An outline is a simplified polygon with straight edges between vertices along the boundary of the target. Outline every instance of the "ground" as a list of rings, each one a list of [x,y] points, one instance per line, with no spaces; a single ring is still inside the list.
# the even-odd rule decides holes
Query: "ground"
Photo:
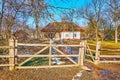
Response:
[[[0,80],[72,80],[73,78],[78,72],[82,71],[83,70],[79,67],[63,68],[50,68],[34,69],[23,69],[11,71],[8,70],[8,68],[4,68],[0,67]],[[91,63],[85,62],[85,65],[89,67],[92,70],[90,71],[85,71],[85,69],[82,73],[81,77],[77,77],[77,79],[75,80],[120,80],[120,64],[101,64],[97,65],[97,66]],[[107,48],[105,47],[110,48],[120,48],[120,43],[119,43],[116,45],[112,42],[102,42],[102,48]],[[108,51],[107,54],[109,53],[110,54]],[[90,42],[93,43],[95,42]],[[4,45],[6,44],[1,44]],[[103,53],[105,52],[100,52]],[[78,44],[77,42],[76,44]],[[104,44],[106,43],[106,45]],[[118,53],[120,53],[119,51]]]
[[[72,67],[70,68],[50,68],[34,69],[23,69],[11,71],[7,70],[9,69],[3,68],[5,69],[1,68],[0,69],[0,80],[72,80],[73,76],[75,76],[79,71],[80,73],[81,69],[80,67]],[[87,62],[84,64],[89,67],[89,68],[93,70],[91,71],[84,71],[82,72],[82,76],[79,78],[76,79],[81,80],[120,80],[120,64],[100,64],[97,66]],[[105,70],[109,72],[102,72],[102,70]]]

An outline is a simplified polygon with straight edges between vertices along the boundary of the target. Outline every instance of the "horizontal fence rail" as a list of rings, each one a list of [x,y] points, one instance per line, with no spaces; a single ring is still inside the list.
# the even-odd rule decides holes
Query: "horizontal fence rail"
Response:
[[[55,65],[53,66],[18,66],[15,68],[20,69],[30,69],[34,68],[32,69],[43,68],[54,68],[58,67],[56,68],[61,67],[75,67],[79,65]]]
[[[13,66],[15,65],[13,64],[0,64],[0,67],[5,67],[8,66],[6,67]]]
[[[120,49],[109,49],[107,48],[103,49],[103,48],[99,50],[101,51],[105,51],[116,52],[120,52]]]
[[[0,55],[0,58],[8,58],[8,63],[6,64],[0,64],[0,66],[8,66],[9,68],[9,70],[13,70],[17,68],[20,69],[35,68],[45,68],[52,67],[50,68],[59,67],[69,67],[83,65],[84,53],[84,42],[80,42],[80,44],[76,45],[60,44],[52,44],[52,43],[51,39],[49,44],[39,44],[23,43],[18,43],[17,40],[10,39],[9,41],[9,45],[7,46],[0,46],[0,48],[8,48],[9,52],[9,53],[5,55],[5,54]],[[44,66],[45,65],[41,66],[23,66],[23,64],[24,64],[32,59],[33,58],[48,58],[48,63],[49,61],[48,65]],[[41,47],[42,49],[37,52],[33,54],[22,54],[24,55],[18,54],[18,52],[19,46],[23,46],[27,48],[27,47],[31,46],[36,47]],[[65,58],[71,62],[73,64],[59,65],[52,65],[52,58]],[[78,48],[78,54],[66,54],[61,50],[57,48],[59,47],[76,47],[77,50]],[[20,63],[17,62],[18,58],[28,58],[26,59]],[[59,54],[52,54],[52,49],[56,50]],[[47,50],[49,51],[47,55],[44,54],[40,54],[44,51],[45,51]],[[78,62],[74,61],[72,58],[72,57],[76,57],[78,58]]]
[[[100,61],[100,63],[120,63],[120,61]]]
[[[117,52],[120,52],[120,49],[116,49],[104,48],[105,49],[101,48],[100,51],[105,51],[112,52],[116,52],[113,54],[109,54],[105,55],[101,54],[99,56],[100,58],[104,58],[104,60],[100,60],[99,63],[120,63],[120,53]]]
[[[1,49],[6,48],[14,48],[11,46],[0,46]]]
[[[120,55],[100,55],[100,57],[104,57],[115,58],[113,57],[117,58],[120,58]]]
[[[82,41],[83,42],[79,42],[81,43],[77,45],[75,44],[76,45],[60,44],[52,44],[52,40],[51,39],[49,44],[39,44],[23,43],[18,43],[17,40],[10,39],[9,41],[9,45],[7,46],[0,46],[0,49],[6,49],[7,47],[8,51],[9,49],[8,54],[2,54],[1,53],[0,58],[4,60],[5,59],[3,58],[8,59],[8,63],[3,64],[2,62],[0,65],[1,66],[8,66],[10,70],[13,70],[17,68],[19,69],[36,68],[45,68],[52,67],[50,68],[59,67],[66,67],[79,66],[79,65],[83,66],[84,59],[86,60],[86,56],[92,58],[89,60],[87,59],[88,61],[92,60],[90,61],[96,64],[103,63],[120,63],[120,54],[119,56],[120,49],[113,49],[105,48],[101,48],[101,42],[97,42],[96,44],[92,44],[86,43]],[[33,58],[47,58],[48,60],[48,65],[44,66],[45,65],[41,66],[23,66],[23,64],[24,64],[32,59]],[[26,48],[30,46],[36,47],[40,47],[40,50],[38,52],[34,52],[34,54],[18,54],[19,47],[22,47],[20,46],[26,47]],[[52,62],[52,58],[64,58],[70,62],[71,63],[73,64],[59,65],[53,65]],[[78,50],[78,54],[66,54],[64,50],[62,50],[66,48],[64,47],[72,47],[77,49]],[[111,54],[102,55],[101,51],[106,51],[115,52],[119,54],[115,54],[113,55],[114,54],[109,55]],[[25,60],[20,63],[17,62],[18,58],[21,59],[21,58],[25,58]],[[52,54],[52,49],[56,50],[57,53],[60,53],[58,54]],[[78,58],[78,62],[74,61],[73,58],[76,57]],[[40,54],[44,51],[48,51],[47,53],[49,54]],[[91,49],[90,46],[94,46],[95,48],[95,50]]]
[[[101,55],[98,57],[103,58],[105,59],[99,61],[99,63],[120,63],[120,55]]]
[[[49,57],[49,55],[17,55],[17,57]],[[79,57],[79,55],[51,55],[51,57]]]
[[[68,46],[73,47],[80,47],[80,45],[73,45],[61,44],[51,44],[53,45],[47,44],[28,44],[18,43],[18,46],[49,46],[47,47],[52,46],[53,46],[57,47],[55,46],[60,47],[64,47]]]
[[[87,43],[87,45],[86,50],[89,51],[90,54],[86,54],[86,56],[88,56],[92,58],[92,61],[87,59],[85,60],[96,64],[103,63],[120,63],[120,52],[119,54],[120,50],[120,49],[115,49],[105,48],[101,48],[101,43],[99,42],[96,43],[98,44],[93,44]],[[104,55],[103,56],[102,51],[113,52],[115,53],[113,54],[108,54]],[[89,45],[90,46],[92,46],[96,47],[96,50],[90,49]],[[95,55],[94,56],[91,54],[95,53]],[[94,59],[95,59],[95,60],[94,61]]]

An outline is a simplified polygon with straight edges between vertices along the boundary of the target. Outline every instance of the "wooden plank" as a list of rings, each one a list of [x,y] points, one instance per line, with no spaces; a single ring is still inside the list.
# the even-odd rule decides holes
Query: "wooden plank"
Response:
[[[120,58],[120,55],[100,55],[100,57],[107,57],[111,58],[115,57],[116,58]]]
[[[56,46],[61,47],[59,46],[64,47],[68,46],[73,47],[83,47],[79,45],[72,45],[60,44],[55,44],[51,46],[55,46],[58,47]]]
[[[55,47],[53,47],[53,48],[63,55],[66,55],[64,53]],[[72,63],[77,64],[75,61],[70,58],[66,56],[66,58],[70,60]]]
[[[51,55],[51,57],[78,57],[80,55],[75,55],[71,54],[73,55]]]
[[[68,67],[74,67],[79,65],[54,65],[50,66],[19,66],[15,68],[22,69],[30,69],[43,68],[55,68]]]
[[[12,55],[0,55],[0,58],[11,58],[15,56]]]
[[[107,48],[103,49],[103,48],[99,50],[101,51],[105,51],[116,52],[120,52],[120,49],[109,49]]]
[[[96,49],[95,60],[95,64],[98,64],[100,60],[100,56],[99,58],[100,54],[100,50],[99,50],[101,46],[101,42],[97,42]]]
[[[84,43],[83,41],[79,43],[81,44],[79,45],[84,46],[84,47],[80,48],[80,63],[79,63],[82,67],[84,64],[83,65],[84,61],[84,52],[85,48],[84,50],[85,47],[85,42]]]
[[[120,55],[120,53],[118,52],[111,52],[107,53],[102,54],[102,53],[99,55]]]
[[[79,52],[78,61],[78,65],[82,65],[80,63],[80,55],[81,51],[80,53],[81,48],[79,48]],[[81,45],[82,44],[78,45],[81,46]]]
[[[52,53],[51,55],[52,49],[51,45],[52,47],[52,40],[50,38],[50,42],[49,53],[49,65],[50,67],[52,62],[51,61],[51,57]]]
[[[15,50],[14,48],[15,52],[14,50],[15,56],[16,56],[18,52],[17,50],[18,44],[17,46],[18,41],[16,39],[15,42]],[[17,58],[19,57],[15,57],[15,64],[17,64]]]
[[[14,66],[14,64],[0,64],[0,67],[4,67],[7,66],[5,67]]]
[[[17,55],[17,57],[49,57],[49,55]],[[51,55],[51,57],[78,57],[80,55]]]
[[[34,44],[30,43],[32,44],[28,43],[18,43],[18,46],[49,46],[49,44]]]
[[[91,51],[90,46],[89,48],[88,44],[86,44],[87,49],[89,52],[91,56],[92,61],[94,61],[94,58]],[[96,51],[95,50],[95,52],[96,52]]]
[[[37,55],[42,52],[48,48],[48,46],[45,47],[33,55]],[[18,65],[21,66],[22,65],[33,58],[34,57],[31,57],[27,59]]]
[[[22,43],[18,43],[18,46],[50,46],[50,44],[34,44]],[[78,45],[72,45],[60,44],[52,44],[52,46],[63,46],[63,47],[67,46],[76,47],[81,47]]]
[[[14,40],[13,39],[9,39],[9,46],[12,46],[13,48],[9,48],[9,55],[14,57],[10,57],[9,60],[9,64],[15,64],[15,62],[14,55],[15,57],[14,53]],[[15,69],[15,67],[16,66],[12,65],[10,66],[9,67],[10,72],[11,71]]]
[[[100,63],[120,63],[120,61],[100,61]]]
[[[10,46],[0,46],[0,48],[13,48]]]

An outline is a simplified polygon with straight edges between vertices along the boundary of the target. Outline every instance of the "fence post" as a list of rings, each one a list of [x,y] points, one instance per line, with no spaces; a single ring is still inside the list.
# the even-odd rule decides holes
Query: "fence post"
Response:
[[[15,52],[14,50],[15,54],[15,64],[17,64],[17,48],[18,44],[17,46],[18,40],[15,40],[15,50],[14,48]]]
[[[9,52],[10,57],[9,60],[9,65],[10,63],[9,70],[11,71],[15,69],[14,62],[15,62],[14,55],[14,40],[13,39],[9,39],[9,47],[10,45]]]
[[[96,50],[95,59],[95,64],[99,64],[100,58],[100,52],[101,42],[97,42],[96,46]]]
[[[84,56],[84,50],[85,44],[82,40],[82,42],[80,42],[79,54],[79,58],[78,62],[80,66],[83,66]]]
[[[52,40],[50,38],[50,42],[49,53],[49,67],[51,67],[51,57],[52,45]]]

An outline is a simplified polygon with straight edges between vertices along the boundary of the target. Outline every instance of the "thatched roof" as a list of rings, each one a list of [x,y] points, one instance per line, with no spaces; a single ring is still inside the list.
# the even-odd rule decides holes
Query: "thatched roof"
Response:
[[[54,22],[50,23],[41,30],[44,32],[58,32],[71,31],[78,31],[83,32],[85,30],[82,29],[76,24],[72,22]]]

